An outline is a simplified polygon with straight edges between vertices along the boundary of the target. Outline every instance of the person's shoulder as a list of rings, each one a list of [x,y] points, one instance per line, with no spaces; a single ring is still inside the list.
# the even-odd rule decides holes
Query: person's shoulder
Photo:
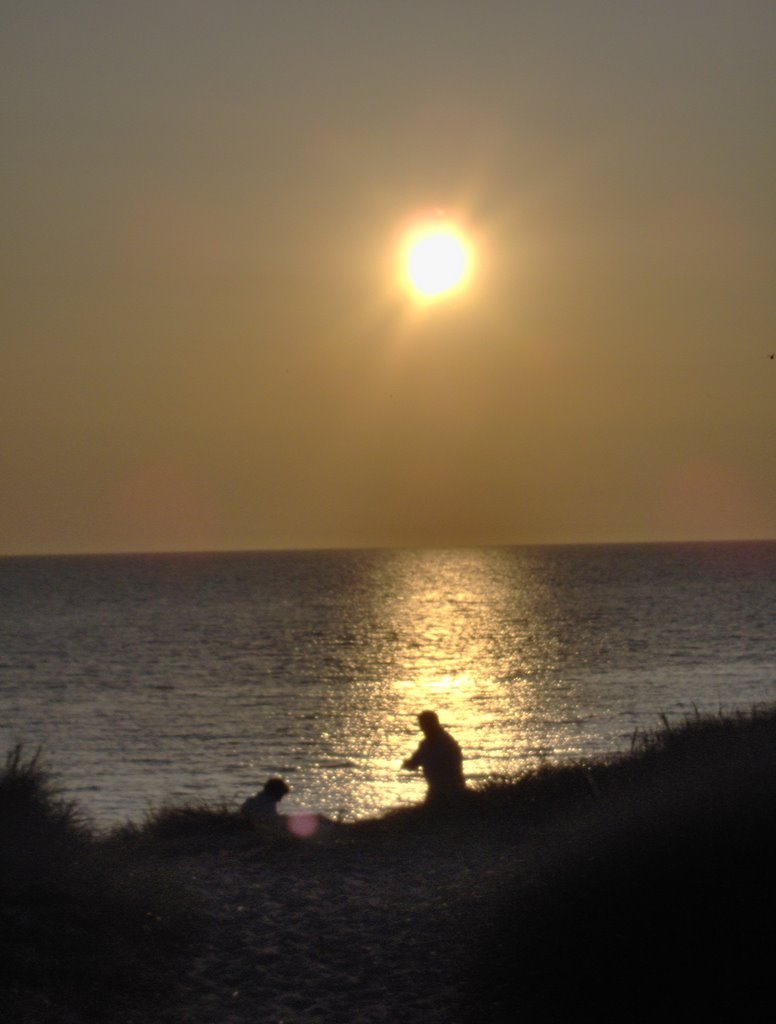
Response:
[[[450,750],[460,752],[461,750],[460,745],[456,739],[448,732],[444,732],[444,741]]]
[[[243,813],[263,813],[276,810],[276,805],[274,801],[269,800],[265,794],[261,792],[246,799],[241,808]]]

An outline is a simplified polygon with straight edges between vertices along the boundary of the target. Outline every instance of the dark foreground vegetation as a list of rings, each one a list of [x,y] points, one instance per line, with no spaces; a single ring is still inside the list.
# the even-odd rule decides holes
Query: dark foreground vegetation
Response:
[[[504,789],[499,798],[516,809],[525,801],[543,821],[530,843],[531,860],[505,889],[504,902],[478,948],[468,994],[469,1022],[559,1022],[590,1017],[597,1021],[758,1020],[772,1014],[776,903],[776,714],[773,710],[744,716],[689,720],[681,729],[668,728],[640,739],[631,756],[583,769],[561,769],[532,776]]]
[[[0,781],[0,1018],[10,1022],[154,1020],[147,1007],[160,1007],[174,998],[175,978],[185,954],[196,911],[179,886],[171,866],[149,856],[137,856],[127,843],[95,836],[76,806],[59,797],[37,755],[25,761],[19,747],[9,753]]]
[[[312,840],[298,840],[281,829],[254,830],[228,807],[196,806],[168,808],[108,835],[94,834],[73,806],[58,797],[37,758],[25,761],[20,750],[11,751],[0,784],[0,1020],[55,1022],[195,1020],[175,1013],[179,981],[198,948],[200,906],[186,886],[181,864],[199,856],[233,871],[251,863],[273,861],[292,874],[325,859],[332,874],[341,876],[366,859],[385,865],[410,864],[416,875],[433,863],[467,860],[475,882],[449,920],[460,919],[466,934],[440,937],[441,954],[457,946],[456,960],[436,969],[456,974],[457,1005],[438,1018],[449,1024],[499,1024],[506,1021],[563,1022],[589,1016],[598,1022],[673,1019],[765,1019],[762,1007],[770,1005],[776,906],[776,709],[737,716],[694,720],[638,738],[631,754],[586,765],[548,767],[518,779],[493,781],[447,806],[400,809],[379,819],[349,825],[326,822]],[[497,886],[477,888],[477,873],[498,862]],[[427,907],[421,926],[434,938]]]

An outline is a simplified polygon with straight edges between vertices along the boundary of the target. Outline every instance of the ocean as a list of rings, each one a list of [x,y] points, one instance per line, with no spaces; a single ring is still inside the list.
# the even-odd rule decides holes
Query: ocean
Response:
[[[398,550],[0,558],[0,737],[5,751],[20,742],[29,756],[39,749],[66,797],[74,799],[100,828],[134,820],[165,804],[206,801],[238,804],[273,774],[282,774],[293,788],[282,809],[313,810],[348,821],[423,800],[423,779],[399,768],[420,739],[416,715],[433,708],[463,748],[469,783],[526,771],[541,764],[591,759],[631,748],[634,735],[697,713],[731,712],[774,703],[776,691],[776,542],[520,547],[449,550]]]

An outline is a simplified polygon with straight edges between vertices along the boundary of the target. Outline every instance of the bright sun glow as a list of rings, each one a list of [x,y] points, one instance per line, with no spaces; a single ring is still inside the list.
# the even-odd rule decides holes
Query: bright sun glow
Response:
[[[432,222],[413,231],[408,238],[404,254],[404,272],[409,286],[418,297],[424,300],[433,300],[457,291],[465,285],[470,271],[471,257],[469,244],[459,230],[447,222]]]

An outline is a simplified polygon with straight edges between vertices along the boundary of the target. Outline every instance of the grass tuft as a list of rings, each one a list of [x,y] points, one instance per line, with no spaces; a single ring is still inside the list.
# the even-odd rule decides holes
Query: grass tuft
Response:
[[[0,779],[0,972],[0,1018],[20,1022],[68,1020],[76,1013],[82,1020],[122,1020],[128,1007],[150,998],[159,1006],[172,996],[177,962],[195,914],[170,873],[148,860],[134,857],[124,844],[99,839],[73,804],[61,799],[38,753],[26,760],[20,746],[9,752]]]

